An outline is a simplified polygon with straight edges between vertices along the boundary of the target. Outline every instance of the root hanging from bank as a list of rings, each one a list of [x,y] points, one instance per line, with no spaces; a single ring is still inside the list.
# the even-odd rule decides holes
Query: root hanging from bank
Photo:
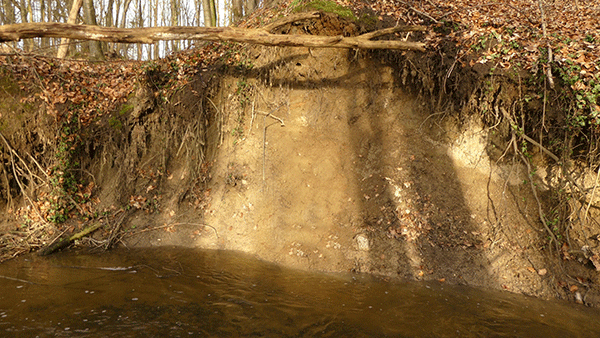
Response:
[[[25,172],[29,173],[26,178],[31,185],[35,181],[34,178],[41,179],[39,176],[33,174],[29,168],[26,163],[10,145],[9,143],[2,133],[0,133],[0,138],[2,139],[5,146],[10,156],[10,164],[12,168],[13,176],[19,187],[21,193],[27,200],[31,208],[34,210],[38,217],[40,222],[45,226],[47,224],[39,209],[27,192],[22,181],[21,177],[25,176]],[[10,195],[8,180],[7,178],[7,195]],[[15,161],[15,157],[17,158],[23,167],[19,166],[19,164]],[[47,184],[47,181],[42,183]]]
[[[264,183],[266,180],[266,149],[267,143],[266,139],[267,135],[267,128],[273,125],[278,123],[277,122],[273,122],[273,123],[267,125],[266,122],[266,117],[270,117],[278,121],[279,122],[281,127],[284,127],[285,125],[282,119],[272,114],[273,113],[279,109],[280,107],[279,106],[275,108],[270,112],[268,113],[261,112],[257,112],[264,115],[263,124],[264,128],[263,129],[263,153],[262,174],[262,178]]]
[[[40,164],[28,153],[29,157],[37,167],[41,173],[47,177],[45,179],[36,174],[35,171],[11,145],[5,136],[0,131],[0,139],[2,139],[2,147],[8,155],[8,169],[3,162],[2,169],[7,203],[6,210],[15,213],[15,202],[13,198],[13,194],[23,196],[33,217],[29,218],[27,223],[20,227],[19,230],[12,230],[5,233],[0,236],[0,262],[7,260],[42,246],[47,231],[52,225],[46,221],[38,205],[34,200],[32,196],[40,187],[49,186],[46,172],[42,169]],[[19,188],[17,192],[11,191],[11,177]]]

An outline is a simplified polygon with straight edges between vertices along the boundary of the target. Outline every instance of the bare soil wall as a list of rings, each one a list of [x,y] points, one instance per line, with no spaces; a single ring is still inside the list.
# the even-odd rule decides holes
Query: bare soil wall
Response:
[[[297,268],[327,271],[355,271],[508,290],[548,298],[556,297],[560,289],[556,280],[565,278],[551,254],[542,250],[546,243],[545,230],[539,223],[538,207],[529,189],[527,169],[514,161],[497,161],[499,150],[492,145],[506,146],[506,139],[490,132],[476,114],[466,118],[465,107],[456,101],[454,110],[436,111],[437,92],[422,85],[428,81],[416,68],[410,68],[410,57],[403,63],[393,63],[386,56],[335,49],[259,48],[252,52],[254,71],[246,73],[232,72],[222,78],[211,103],[218,116],[212,125],[219,130],[209,141],[218,145],[209,160],[211,180],[202,188],[202,202],[186,203],[163,200],[161,213],[135,218],[132,226],[174,225],[128,238],[126,245],[176,245],[244,251],[265,260]],[[171,173],[169,187],[178,188],[177,180],[185,181],[185,170],[174,162],[166,169]],[[575,293],[562,292],[561,297],[575,299]]]

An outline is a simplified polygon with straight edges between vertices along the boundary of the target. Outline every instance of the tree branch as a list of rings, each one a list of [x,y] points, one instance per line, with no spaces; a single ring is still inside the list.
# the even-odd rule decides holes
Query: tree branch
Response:
[[[104,224],[100,223],[95,223],[97,224],[92,225],[78,233],[71,236],[59,240],[51,245],[40,250],[38,253],[40,256],[44,256],[49,255],[70,245],[74,241],[79,239],[95,231],[100,228]]]

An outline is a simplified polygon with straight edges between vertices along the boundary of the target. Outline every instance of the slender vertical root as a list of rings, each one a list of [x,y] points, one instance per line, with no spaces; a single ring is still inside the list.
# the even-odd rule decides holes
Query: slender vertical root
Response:
[[[271,112],[267,113],[261,112],[257,112],[264,115],[263,124],[263,168],[262,172],[263,176],[263,183],[266,179],[266,175],[265,171],[266,163],[266,142],[267,128],[274,124],[276,123],[272,123],[268,125],[266,123],[266,117],[270,117],[278,121],[279,122],[281,127],[285,126],[285,125],[284,121],[280,118],[272,114],[272,113],[276,111],[280,108],[279,107],[275,107]]]
[[[550,236],[551,242],[555,244],[557,251],[559,250],[559,245],[558,240],[556,236],[552,231],[548,225],[548,222],[543,211],[535,186],[531,177],[528,180],[530,184],[531,190],[537,203],[538,209],[539,218],[544,227]],[[530,163],[525,157],[522,152],[518,151],[515,131],[512,132],[513,144],[515,153],[519,154],[522,160],[526,165],[528,170],[528,174],[532,172]]]

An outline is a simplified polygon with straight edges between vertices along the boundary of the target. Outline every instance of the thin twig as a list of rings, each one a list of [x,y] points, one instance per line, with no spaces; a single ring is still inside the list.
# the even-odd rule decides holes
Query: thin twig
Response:
[[[400,32],[426,31],[427,30],[424,26],[410,25],[408,26],[396,26],[375,31],[367,33],[360,35],[360,37],[370,40],[379,37]]]
[[[70,194],[67,194],[66,196],[69,200],[79,211],[82,216],[86,214],[82,207],[72,198]]]
[[[262,171],[263,187],[264,189],[264,184],[266,177],[265,178],[266,175],[265,170],[266,172],[265,166],[266,168],[266,130],[267,132],[266,118],[267,116],[265,115],[263,119],[263,156]]]
[[[423,16],[429,19],[435,23],[439,23],[440,22],[429,15],[423,12],[419,11],[413,7],[409,4],[403,1],[398,1],[406,6],[411,10],[421,16]]]
[[[279,109],[279,107],[277,107],[269,113],[258,111],[256,113],[262,114],[266,116],[266,117],[270,117],[280,122],[280,124],[282,127],[285,126],[284,120],[272,114],[272,112],[273,112]]]
[[[539,131],[539,137],[540,151],[543,151],[543,147],[541,147],[541,145],[543,141],[544,130],[548,130],[547,129],[545,125],[546,108],[547,94],[547,82],[544,82],[543,102],[542,113],[542,120],[541,127]]]
[[[130,235],[135,235],[146,232],[157,230],[170,227],[174,225],[172,224],[165,224],[165,225],[148,228],[133,232],[127,234]]]
[[[451,66],[448,70],[445,77],[443,79],[442,88],[444,93],[446,93],[446,84],[447,80],[451,75],[457,63],[462,56],[461,54],[461,56],[456,58]]]
[[[253,97],[254,97],[252,104],[251,113],[251,119],[250,124],[249,131],[251,134],[252,130],[253,122],[255,118],[256,113],[255,115],[256,96],[256,88],[257,87],[253,86],[254,93]]]
[[[522,133],[518,135],[522,137],[526,140],[536,146],[537,146],[545,153],[557,162],[560,162],[560,159],[554,154],[549,150],[543,146],[538,142],[534,140],[530,137],[523,133]],[[507,120],[508,120],[511,125],[515,126],[517,124],[516,123],[508,113],[504,107],[500,107],[499,109]]]
[[[28,154],[30,158],[37,166],[40,171],[45,175],[47,179],[50,179],[50,177],[46,172],[41,166],[35,158],[30,154]]]
[[[284,121],[280,118],[274,115],[272,115],[272,113],[278,110],[280,106],[278,106],[268,113],[262,112],[256,112],[264,115],[263,124],[264,128],[263,129],[263,167],[262,174],[263,182],[265,182],[266,178],[266,147],[267,141],[266,143],[267,128],[273,124],[266,125],[266,118],[269,117],[275,119],[280,122],[282,127],[285,126]]]
[[[223,135],[222,130],[224,122],[223,121],[223,115],[219,110],[213,101],[208,97],[205,98],[212,104],[216,111],[218,116],[220,117],[219,132],[219,147],[223,142]]]
[[[439,115],[442,115],[447,113],[447,111],[442,111],[437,113],[431,114],[425,118],[425,120],[420,124],[419,129],[422,130],[423,125],[426,123],[429,118]]]
[[[34,174],[29,168],[29,167],[25,161],[15,152],[15,155],[23,165],[24,167],[27,171],[29,175],[30,181],[33,182],[33,177],[36,177],[37,179],[45,184],[47,184],[42,178],[37,175]]]
[[[186,128],[186,130],[182,139],[180,146],[176,154],[176,157],[179,156],[180,152],[182,149],[185,143],[185,141],[187,137],[189,130],[190,126],[189,124]]]
[[[126,217],[132,213],[134,209],[130,209],[129,212],[125,212],[121,217],[120,219],[115,225],[112,229],[106,242],[104,250],[106,250],[110,248],[117,240],[121,226]],[[108,220],[107,218],[107,222],[108,224]]]
[[[538,0],[538,2],[542,23],[542,28],[544,40],[546,40],[547,44],[548,52],[548,62],[546,70],[547,79],[550,86],[552,89],[554,86],[554,82],[551,70],[552,54],[552,49],[550,45],[550,43],[547,39],[547,29],[545,13],[543,7],[542,1]]]

